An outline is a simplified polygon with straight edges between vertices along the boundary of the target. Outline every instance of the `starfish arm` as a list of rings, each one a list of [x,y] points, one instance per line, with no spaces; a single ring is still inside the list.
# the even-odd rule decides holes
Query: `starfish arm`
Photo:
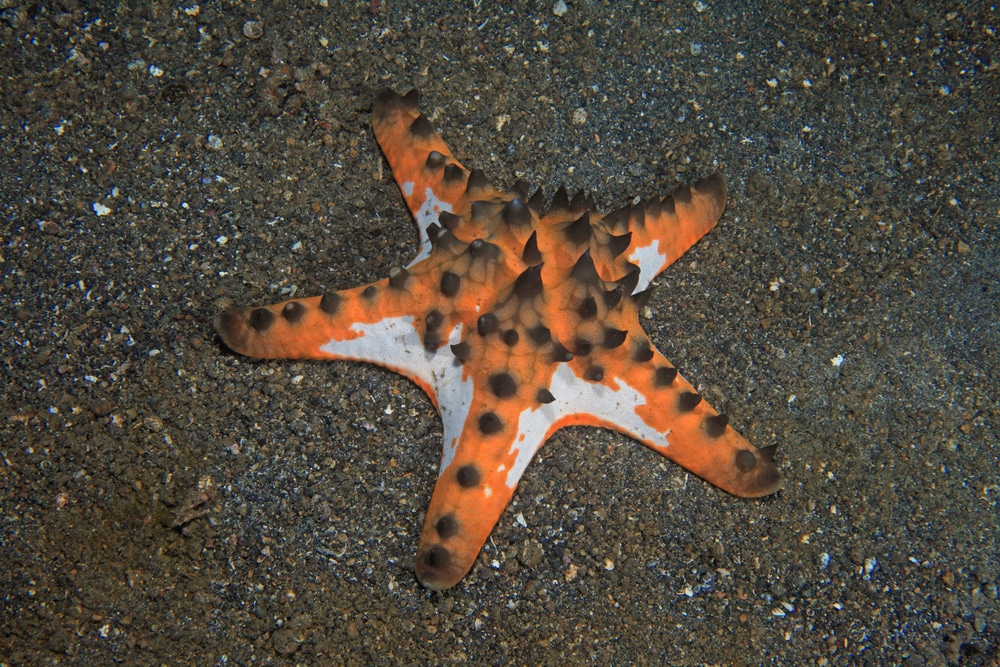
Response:
[[[427,587],[438,591],[457,584],[472,567],[483,545],[510,501],[524,471],[549,434],[555,430],[552,411],[546,405],[524,406],[514,400],[505,411],[485,397],[472,397],[468,408],[456,412],[466,417],[465,427],[450,428],[445,419],[445,446],[440,473],[427,512],[414,566],[418,579]]]
[[[296,299],[259,307],[225,312],[216,317],[214,327],[226,346],[237,353],[256,358],[319,359],[339,359],[370,362],[393,370],[410,378],[423,388],[436,403],[435,380],[441,362],[435,353],[443,334],[456,336],[462,327],[455,325],[456,332],[441,332],[443,317],[420,304],[420,297],[434,293],[423,283],[432,283],[436,276],[432,273],[416,275],[395,268],[392,277],[369,285],[310,298]]]
[[[603,350],[593,355],[572,372],[557,373],[556,379],[565,386],[552,388],[553,394],[571,397],[566,411],[576,410],[571,422],[602,426],[618,431],[640,441],[674,462],[727,492],[742,497],[758,497],[772,494],[781,487],[780,475],[773,462],[774,447],[758,449],[728,425],[728,418],[714,410],[660,353],[650,347],[643,337],[640,345],[628,342],[613,350]],[[586,378],[587,369],[602,368],[601,382],[595,382]],[[636,362],[636,349],[644,361]]]
[[[611,233],[631,232],[631,243],[621,256],[640,268],[639,279],[634,291],[638,293],[646,289],[655,276],[675,261],[717,224],[726,206],[726,186],[724,177],[718,172],[689,186],[682,186],[663,199],[655,198],[643,203],[608,213],[600,223]]]
[[[419,229],[421,247],[414,264],[430,254],[431,246],[427,228],[438,223],[455,233],[461,240],[466,241],[485,236],[488,230],[471,215],[470,196],[482,200],[503,195],[490,185],[481,172],[470,172],[453,155],[445,142],[418,108],[419,94],[416,90],[402,96],[387,88],[377,96],[373,110],[373,126],[376,138],[384,153],[399,187]],[[452,217],[441,218],[442,213],[451,214]],[[449,228],[447,221],[455,223]]]

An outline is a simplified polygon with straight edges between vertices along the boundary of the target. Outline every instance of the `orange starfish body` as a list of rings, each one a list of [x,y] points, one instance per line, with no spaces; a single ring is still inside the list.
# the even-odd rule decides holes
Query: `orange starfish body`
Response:
[[[466,574],[509,501],[527,465],[549,436],[567,424],[601,426],[627,434],[720,488],[738,496],[755,497],[774,493],[781,485],[770,448],[757,449],[736,433],[655,348],[638,323],[651,280],[714,226],[725,208],[725,181],[719,173],[668,195],[602,215],[584,195],[571,198],[560,188],[543,216],[540,190],[530,197],[523,181],[504,193],[494,188],[481,172],[462,167],[419,109],[416,90],[403,97],[388,89],[378,95],[373,112],[374,131],[420,231],[421,250],[409,267],[392,269],[388,278],[366,286],[219,315],[214,326],[227,346],[238,353],[259,358],[344,359],[375,363],[410,377],[431,397],[443,420],[444,442],[440,472],[427,513],[414,567],[420,582],[434,590],[452,587]]]

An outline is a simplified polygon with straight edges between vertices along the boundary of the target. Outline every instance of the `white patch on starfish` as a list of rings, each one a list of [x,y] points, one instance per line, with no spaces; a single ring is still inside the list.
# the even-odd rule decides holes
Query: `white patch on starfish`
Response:
[[[635,410],[646,402],[645,397],[634,388],[616,378],[617,390],[600,383],[588,381],[577,377],[568,363],[560,363],[552,377],[549,389],[556,399],[551,403],[525,410],[518,417],[518,436],[509,453],[516,454],[515,461],[507,475],[506,482],[509,488],[514,488],[535,454],[544,442],[553,424],[570,415],[592,415],[613,425],[637,439],[663,447],[670,446],[665,434],[657,431],[644,422]]]
[[[425,197],[424,202],[414,216],[419,229],[420,241],[420,249],[416,257],[409,263],[408,268],[427,258],[431,254],[432,247],[427,232],[428,227],[433,224],[438,224],[440,213],[453,211],[451,203],[438,198],[431,187],[427,187],[424,192]],[[408,198],[413,190],[414,185],[413,181],[408,181],[401,186],[404,193]]]
[[[659,251],[659,239],[654,239],[649,245],[634,248],[632,252],[628,257],[629,261],[639,266],[640,270],[638,283],[633,293],[638,293],[645,290],[666,261],[667,257]]]
[[[441,353],[461,341],[462,324],[458,324],[451,330],[447,346],[440,348],[434,358],[441,360],[436,365],[435,379],[432,386],[437,396],[439,411],[443,423],[444,439],[444,446],[439,473],[439,477],[453,460],[459,440],[470,411],[474,392],[474,380],[470,377],[463,380],[463,367],[455,363],[450,353]]]
[[[363,335],[349,340],[332,339],[320,347],[322,351],[342,358],[375,363],[410,377],[432,392],[432,398],[438,406],[444,429],[444,445],[441,472],[447,467],[453,458],[472,403],[474,383],[471,377],[464,380],[462,367],[454,363],[454,356],[446,352],[449,347],[443,346],[434,353],[425,350],[420,333],[414,325],[414,316],[385,318],[378,322],[353,324],[350,329]],[[461,342],[462,325],[458,323],[449,333],[448,346]]]

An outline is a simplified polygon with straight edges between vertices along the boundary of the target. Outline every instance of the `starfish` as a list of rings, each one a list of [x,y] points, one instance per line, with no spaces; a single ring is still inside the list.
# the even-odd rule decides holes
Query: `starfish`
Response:
[[[414,566],[418,581],[432,589],[447,589],[463,579],[511,498],[532,457],[555,431],[568,425],[592,425],[624,433],[727,492],[744,498],[773,494],[782,484],[773,460],[774,447],[754,448],[727,423],[654,347],[638,321],[653,278],[714,227],[726,206],[725,180],[717,173],[671,194],[604,214],[582,193],[571,198],[560,187],[544,214],[541,189],[529,197],[528,184],[519,181],[507,193],[494,188],[481,171],[465,168],[419,110],[417,90],[402,96],[388,89],[378,95],[373,108],[373,130],[419,228],[421,249],[407,268],[394,267],[383,280],[355,288],[220,314],[213,323],[224,344],[237,353],[258,358],[357,360],[377,364],[409,377],[429,395],[443,421],[443,452],[438,479],[427,511]]]

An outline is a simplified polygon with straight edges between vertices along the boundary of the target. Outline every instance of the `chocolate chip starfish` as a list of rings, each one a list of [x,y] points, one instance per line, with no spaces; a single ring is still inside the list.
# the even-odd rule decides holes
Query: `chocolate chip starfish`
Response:
[[[238,353],[258,358],[345,359],[376,363],[411,378],[431,397],[443,420],[444,449],[438,478],[426,516],[415,562],[416,577],[427,587],[441,590],[455,585],[468,572],[533,456],[553,432],[567,425],[594,425],[625,433],[720,488],[742,497],[771,495],[781,484],[772,460],[774,447],[757,449],[736,433],[655,348],[639,324],[638,314],[649,297],[649,282],[714,226],[725,208],[725,179],[718,173],[665,197],[602,214],[588,197],[557,191],[544,216],[541,189],[529,197],[527,183],[519,182],[507,192],[498,191],[480,172],[461,165],[419,109],[417,90],[402,96],[387,89],[378,95],[373,110],[373,130],[420,230],[421,249],[408,267],[391,269],[388,278],[366,286],[219,315],[214,326],[226,345]]]

